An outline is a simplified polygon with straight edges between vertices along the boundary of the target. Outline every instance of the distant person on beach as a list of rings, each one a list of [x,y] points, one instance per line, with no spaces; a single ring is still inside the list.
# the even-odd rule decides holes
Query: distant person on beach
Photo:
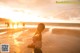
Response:
[[[36,32],[32,38],[33,44],[32,42],[33,52],[36,53],[42,53],[42,49],[41,51],[42,45],[42,34],[41,34],[45,28],[45,25],[43,23],[39,23],[37,28]],[[30,46],[29,45],[29,47],[30,47]]]

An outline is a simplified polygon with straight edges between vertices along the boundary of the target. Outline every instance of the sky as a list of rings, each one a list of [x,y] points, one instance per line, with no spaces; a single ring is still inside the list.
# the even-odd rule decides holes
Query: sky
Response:
[[[36,13],[40,14],[40,16],[43,16],[45,18],[49,18],[50,17],[51,19],[51,16],[54,20],[54,18],[61,19],[68,20],[72,19],[70,20],[77,19],[79,20],[80,18],[80,14],[79,16],[80,12],[80,4],[60,4],[55,2],[58,1],[76,1],[80,2],[79,0],[0,0],[0,6],[8,7],[13,8],[19,8],[26,9],[27,11],[27,9],[35,12]]]

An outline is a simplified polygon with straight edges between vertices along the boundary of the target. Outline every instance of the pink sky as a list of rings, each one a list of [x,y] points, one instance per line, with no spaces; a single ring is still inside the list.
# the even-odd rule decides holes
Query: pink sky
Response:
[[[46,17],[48,16],[52,16],[57,18],[68,19],[69,16],[74,17],[80,17],[79,13],[80,15],[80,9],[79,11],[80,7],[80,4],[56,4],[56,1],[61,1],[59,0],[0,0],[0,5],[8,6],[18,8],[22,8],[29,9],[34,11],[38,11],[42,12],[42,15]]]

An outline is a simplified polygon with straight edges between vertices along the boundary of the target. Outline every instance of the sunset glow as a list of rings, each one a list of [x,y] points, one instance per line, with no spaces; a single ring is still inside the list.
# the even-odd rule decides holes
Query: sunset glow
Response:
[[[13,22],[24,21],[33,21],[35,18],[35,21],[39,21],[38,17],[39,15],[39,13],[35,12],[30,10],[20,9],[20,11],[15,11],[15,9],[13,8],[2,6],[0,6],[0,17],[11,19]],[[19,10],[19,9],[20,8],[16,9]],[[23,11],[24,11],[24,12],[23,13]]]
[[[57,23],[55,22],[68,23],[73,23],[74,22],[75,24],[76,20],[69,20],[71,21],[67,20],[58,19],[52,16],[49,16],[45,18],[44,15],[40,14],[43,12],[38,11],[34,11],[29,9],[19,8],[14,8],[7,6],[0,6],[0,16],[1,18],[5,18],[9,19],[13,22],[21,22],[19,21],[24,22],[52,22],[50,23],[54,22]],[[79,23],[79,21],[76,22]]]
[[[7,18],[13,21],[14,22],[24,21],[25,22],[49,22],[60,21],[58,20],[54,20],[54,21],[51,19],[47,19],[42,16],[41,17],[41,12],[38,12],[26,9],[14,8],[4,6],[0,6],[0,17]]]

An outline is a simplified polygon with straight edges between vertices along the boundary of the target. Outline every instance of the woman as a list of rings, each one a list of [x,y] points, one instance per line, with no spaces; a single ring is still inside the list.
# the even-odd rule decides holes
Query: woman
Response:
[[[42,34],[41,34],[44,29],[45,29],[45,25],[43,23],[39,23],[35,34],[33,37],[32,41],[33,41],[34,48],[33,49],[34,53],[42,53],[41,49],[42,45]]]

